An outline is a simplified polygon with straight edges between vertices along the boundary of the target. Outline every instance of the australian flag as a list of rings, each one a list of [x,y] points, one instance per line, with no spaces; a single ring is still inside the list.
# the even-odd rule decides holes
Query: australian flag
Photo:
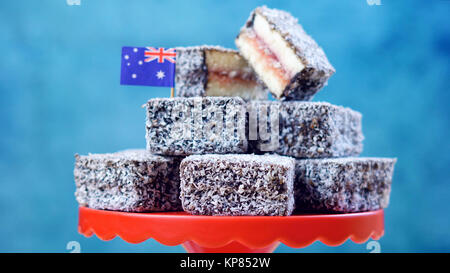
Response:
[[[123,47],[122,50],[121,75],[121,79],[120,83],[123,85],[142,85],[151,86],[174,87],[176,51],[174,48],[135,47]]]

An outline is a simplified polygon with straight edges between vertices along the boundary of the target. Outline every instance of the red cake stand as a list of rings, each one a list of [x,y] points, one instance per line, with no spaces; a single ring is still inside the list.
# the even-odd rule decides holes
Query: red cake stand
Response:
[[[226,253],[251,252],[273,252],[280,242],[290,247],[297,248],[305,247],[316,241],[320,241],[329,246],[337,246],[349,239],[356,243],[364,243],[370,238],[377,240],[384,234],[384,215],[382,210],[358,213],[317,215],[267,216],[196,216],[181,212],[157,213],[131,213],[101,210],[79,207],[79,232],[88,237],[96,234],[101,240],[111,240],[117,236],[130,243],[139,243],[151,238],[165,245],[171,246],[182,244],[188,252],[222,252]]]

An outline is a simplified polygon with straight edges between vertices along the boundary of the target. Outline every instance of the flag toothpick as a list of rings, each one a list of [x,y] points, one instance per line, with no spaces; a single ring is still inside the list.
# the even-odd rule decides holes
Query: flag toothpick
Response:
[[[176,52],[175,48],[134,47],[122,47],[121,81],[120,83],[124,85],[139,85],[150,86],[171,87],[170,97],[174,97],[175,74]]]

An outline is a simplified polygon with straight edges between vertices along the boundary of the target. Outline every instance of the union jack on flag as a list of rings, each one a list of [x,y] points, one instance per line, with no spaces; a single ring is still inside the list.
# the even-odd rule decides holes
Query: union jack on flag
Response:
[[[144,54],[147,58],[146,57],[145,62],[150,62],[156,59],[158,59],[158,63],[162,63],[166,60],[172,63],[176,63],[175,62],[176,53],[174,48],[170,48],[166,50],[162,48],[157,49],[152,47],[146,47],[147,49],[144,53]]]
[[[136,47],[123,47],[122,50],[121,75],[121,84],[128,85],[140,85],[153,86],[174,87],[176,56],[176,50],[172,48]]]

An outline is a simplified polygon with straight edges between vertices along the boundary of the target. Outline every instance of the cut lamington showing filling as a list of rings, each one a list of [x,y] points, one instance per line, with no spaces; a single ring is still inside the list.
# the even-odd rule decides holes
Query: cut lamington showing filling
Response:
[[[268,92],[262,83],[258,81],[252,69],[237,51],[216,46],[199,46],[193,47],[177,48],[176,83],[177,96],[187,97],[200,96],[225,96],[229,97],[238,96],[246,100],[267,99]]]
[[[326,84],[328,79],[335,71],[329,62],[324,52],[317,44],[303,29],[292,15],[284,11],[268,8],[264,6],[255,9],[251,14],[246,24],[242,29],[236,40],[236,44],[241,54],[251,65],[259,77],[267,86],[271,92],[276,98],[286,100],[308,100]]]

